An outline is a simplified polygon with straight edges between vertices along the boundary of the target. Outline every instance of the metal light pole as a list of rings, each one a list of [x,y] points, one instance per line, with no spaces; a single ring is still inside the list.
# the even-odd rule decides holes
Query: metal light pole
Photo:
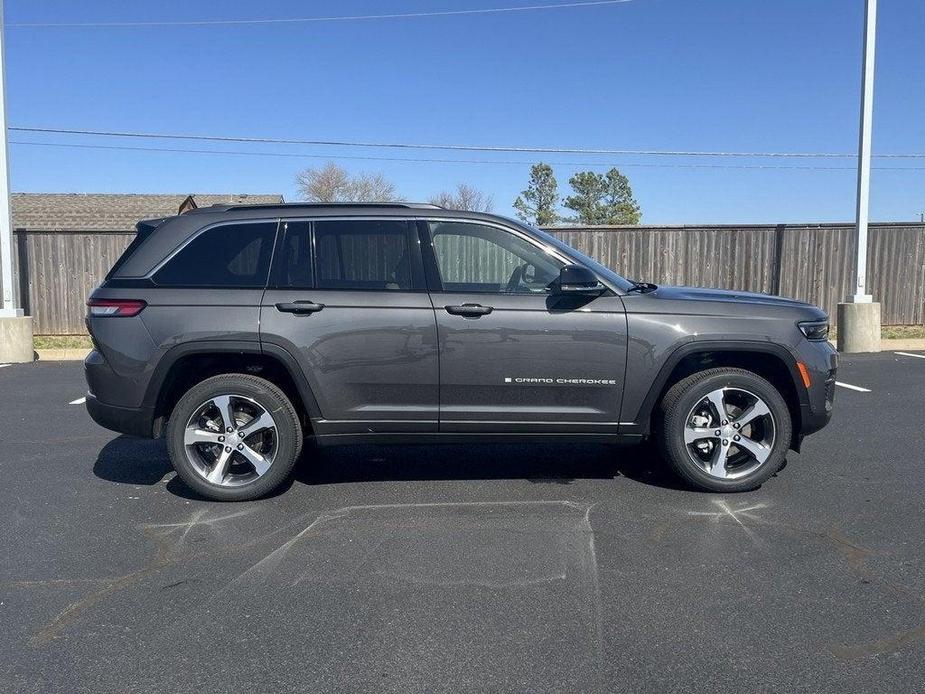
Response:
[[[6,115],[4,43],[3,30],[3,2],[0,0],[0,273],[2,273],[2,305],[0,305],[0,363],[29,362],[33,361],[33,332],[31,318],[23,315],[23,310],[16,307],[13,290],[14,284],[13,280],[12,253],[13,249],[10,207],[10,191]]]
[[[862,83],[862,97],[860,114],[856,217],[857,241],[856,288],[852,300],[856,303],[870,303],[873,297],[867,293],[866,275],[868,240],[869,199],[871,156],[871,138],[873,103],[877,0],[867,0],[865,14]]]
[[[5,80],[5,64],[3,26],[3,2],[0,0],[0,135],[0,195],[0,274],[2,274],[2,308],[0,308],[0,316],[5,317],[23,316],[22,310],[15,307],[13,288],[12,257],[12,235],[10,205],[10,191],[6,115]]]
[[[857,257],[856,262],[856,281],[854,294],[844,303],[838,305],[837,317],[838,329],[838,350],[849,352],[869,352],[880,351],[880,303],[874,303],[867,287],[867,267],[871,140],[873,101],[877,0],[866,0],[864,27],[863,57],[857,187],[856,222]]]

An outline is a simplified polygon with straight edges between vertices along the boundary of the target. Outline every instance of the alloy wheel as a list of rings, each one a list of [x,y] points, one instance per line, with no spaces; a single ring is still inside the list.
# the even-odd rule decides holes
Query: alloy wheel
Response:
[[[710,476],[720,479],[736,479],[749,475],[763,465],[772,453],[776,439],[776,427],[774,418],[767,404],[754,393],[740,388],[724,387],[710,392],[691,409],[685,421],[684,438],[686,450],[691,459]]]
[[[198,406],[188,420],[184,433],[184,448],[187,458],[197,472],[208,482],[222,486],[241,486],[262,477],[270,468],[275,458],[278,446],[277,423],[269,412],[253,399],[240,395],[226,394],[211,398]]]

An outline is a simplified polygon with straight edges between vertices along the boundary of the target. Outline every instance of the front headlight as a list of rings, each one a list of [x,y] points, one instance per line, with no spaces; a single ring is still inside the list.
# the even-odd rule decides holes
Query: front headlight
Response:
[[[828,340],[829,326],[828,321],[806,321],[798,323],[798,327],[807,339],[817,341]]]

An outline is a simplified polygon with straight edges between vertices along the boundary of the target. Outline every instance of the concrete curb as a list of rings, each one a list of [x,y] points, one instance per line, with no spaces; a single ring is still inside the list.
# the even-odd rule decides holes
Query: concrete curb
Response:
[[[887,352],[899,350],[902,351],[908,351],[925,350],[925,338],[907,338],[903,339],[882,339],[880,352]],[[829,340],[833,347],[836,347],[836,342],[833,340]]]
[[[908,338],[906,339],[888,339],[881,340],[881,351],[910,350],[925,350],[925,338]]]
[[[37,349],[35,352],[39,361],[83,361],[91,350],[86,348],[70,348],[68,349]]]

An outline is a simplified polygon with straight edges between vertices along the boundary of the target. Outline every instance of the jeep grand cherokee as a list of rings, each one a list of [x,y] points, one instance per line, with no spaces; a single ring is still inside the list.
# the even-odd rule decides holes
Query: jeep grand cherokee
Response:
[[[101,426],[137,436],[164,437],[175,469],[188,485],[209,499],[242,500],[265,495],[289,478],[306,436],[318,444],[541,439],[626,442],[655,437],[667,462],[689,485],[708,492],[756,489],[782,466],[786,452],[827,423],[831,415],[836,357],[827,340],[828,318],[821,309],[795,300],[745,292],[658,286],[626,279],[546,233],[505,218],[417,204],[281,205],[219,205],[172,217],[139,222],[136,237],[88,301],[87,323],[96,348],[86,357],[87,409]]]

